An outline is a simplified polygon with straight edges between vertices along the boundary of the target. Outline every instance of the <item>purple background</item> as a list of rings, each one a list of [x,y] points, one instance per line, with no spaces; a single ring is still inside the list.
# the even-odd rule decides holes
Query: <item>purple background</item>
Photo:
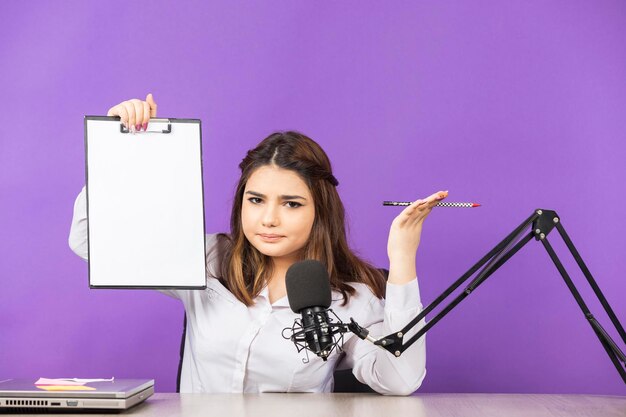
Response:
[[[481,209],[435,209],[426,222],[417,262],[424,304],[431,301],[537,208],[555,209],[621,321],[626,322],[624,237],[626,233],[623,217],[626,146],[626,1],[411,1],[386,4],[376,1],[308,2],[291,0],[270,2],[3,1],[0,8],[0,112],[3,124],[0,139],[0,377],[155,377],[158,391],[174,391],[183,310],[177,301],[152,291],[88,290],[86,263],[70,252],[67,241],[74,199],[84,183],[83,115],[103,114],[115,103],[153,91],[162,117],[200,118],[203,123],[207,232],[225,231],[239,163],[245,152],[273,130],[299,129],[319,142],[331,156],[349,218],[354,249],[377,265],[386,266],[386,232],[398,209],[380,207],[384,199],[418,199],[438,190],[450,190],[449,200],[482,202]],[[428,334],[428,374],[421,392],[515,392],[625,394],[623,383],[541,245],[534,240]],[[610,323],[556,234],[549,235],[595,314],[608,329]]]

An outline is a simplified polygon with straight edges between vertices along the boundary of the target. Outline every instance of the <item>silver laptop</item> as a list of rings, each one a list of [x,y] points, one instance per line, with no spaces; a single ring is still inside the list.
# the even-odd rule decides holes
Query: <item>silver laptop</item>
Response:
[[[13,411],[17,412],[32,411],[49,411],[56,409],[65,411],[76,410],[124,410],[142,402],[154,393],[154,380],[142,379],[117,379],[110,381],[89,382],[84,385],[95,390],[49,390],[43,387],[35,385],[36,379],[9,379],[0,381],[0,412]]]

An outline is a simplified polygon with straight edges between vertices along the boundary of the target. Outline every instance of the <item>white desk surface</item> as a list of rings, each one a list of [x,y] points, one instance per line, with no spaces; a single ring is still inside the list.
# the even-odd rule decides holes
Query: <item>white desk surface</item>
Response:
[[[626,417],[626,397],[585,395],[521,394],[419,394],[409,397],[392,397],[373,394],[207,394],[191,394],[157,393],[141,404],[123,413],[136,416],[150,416],[187,417],[198,416],[207,417],[214,416],[243,417],[260,416],[279,417],[283,416],[296,417],[349,417],[354,416],[413,417],[557,417],[575,416],[580,417]]]

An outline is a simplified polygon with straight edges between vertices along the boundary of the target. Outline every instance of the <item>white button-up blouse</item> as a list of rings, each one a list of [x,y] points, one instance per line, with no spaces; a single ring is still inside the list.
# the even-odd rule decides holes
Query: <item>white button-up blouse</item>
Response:
[[[326,362],[312,353],[298,352],[292,342],[282,337],[283,329],[292,326],[299,314],[292,313],[286,296],[270,304],[267,287],[254,299],[255,303],[249,307],[242,303],[214,277],[218,264],[215,235],[207,235],[207,262],[209,273],[206,290],[164,290],[160,292],[181,300],[185,308],[187,319],[187,329],[181,379],[181,392],[237,393],[284,392],[331,392],[333,388],[333,373],[338,364],[343,368],[351,368],[357,379],[382,394],[407,395],[418,389],[425,376],[425,337],[421,338],[399,357],[349,333],[344,334],[343,352],[334,351]],[[341,293],[333,291],[331,309],[344,322],[353,318],[374,337],[387,335],[399,330],[418,314],[422,308],[417,278],[404,285],[387,284],[386,299],[378,299],[365,284],[351,283],[356,292],[344,307]],[[85,193],[84,187],[74,204],[74,214],[68,244],[76,254],[87,260],[87,221]],[[423,321],[405,336],[405,340],[424,325]]]

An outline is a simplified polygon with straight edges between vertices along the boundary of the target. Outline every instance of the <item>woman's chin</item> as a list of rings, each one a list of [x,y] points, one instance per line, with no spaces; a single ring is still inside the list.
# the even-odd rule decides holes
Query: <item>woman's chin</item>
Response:
[[[286,251],[274,244],[269,244],[261,242],[262,243],[256,243],[252,245],[262,254],[266,256],[273,257],[280,257],[285,255]]]
[[[278,259],[279,258],[285,258],[293,257],[297,252],[298,254],[298,249],[291,248],[287,248],[282,245],[277,244],[273,243],[259,242],[254,242],[253,245],[260,253],[266,256]]]

